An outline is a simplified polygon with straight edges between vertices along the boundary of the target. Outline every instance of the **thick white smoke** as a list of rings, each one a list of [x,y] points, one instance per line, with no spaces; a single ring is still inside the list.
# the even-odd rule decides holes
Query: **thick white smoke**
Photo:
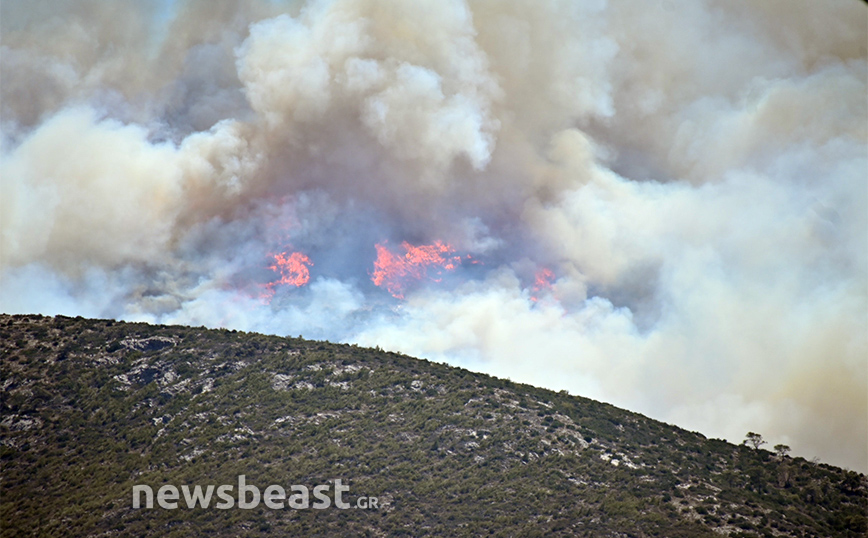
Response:
[[[749,430],[792,446],[795,453],[868,472],[868,8],[858,0],[633,1],[401,0],[120,2],[7,0],[0,4],[0,254],[0,309],[227,327],[375,345],[615,403],[735,443]],[[408,285],[400,301],[371,282],[378,243],[399,254],[403,240],[414,246],[446,241],[462,258],[455,269]],[[275,284],[274,254],[293,251],[309,256],[310,282],[303,287]]]

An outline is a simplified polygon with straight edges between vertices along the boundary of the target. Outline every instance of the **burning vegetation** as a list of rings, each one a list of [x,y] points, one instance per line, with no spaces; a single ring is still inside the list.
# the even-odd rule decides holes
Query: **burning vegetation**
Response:
[[[300,252],[292,252],[288,254],[285,252],[273,254],[273,263],[267,267],[280,275],[280,279],[265,284],[265,290],[262,295],[262,298],[269,301],[275,293],[278,286],[287,286],[300,287],[305,285],[309,282],[310,278],[309,266],[314,265],[308,256]]]
[[[385,242],[376,244],[377,255],[371,279],[375,285],[385,289],[396,298],[402,299],[407,286],[413,282],[428,278],[438,282],[443,271],[451,271],[461,264],[461,257],[455,254],[455,249],[442,241],[436,241],[432,244],[415,246],[405,241],[401,244],[404,254],[395,253],[388,249]]]
[[[531,293],[530,300],[536,303],[544,292],[550,292],[552,289],[553,282],[555,278],[554,272],[550,269],[542,267],[535,274],[534,283],[531,289]]]

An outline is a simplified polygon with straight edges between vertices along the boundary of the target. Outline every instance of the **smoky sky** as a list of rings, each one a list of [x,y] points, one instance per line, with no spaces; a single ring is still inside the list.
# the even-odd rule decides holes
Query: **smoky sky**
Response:
[[[219,327],[358,343],[397,351],[610,402],[715,437],[740,442],[747,430],[793,447],[794,453],[868,471],[868,66],[868,6],[854,0],[681,1],[345,0],[299,2],[6,0],[0,4],[0,226],[0,307],[7,312],[61,314]],[[374,283],[377,245],[399,258],[434,244],[450,247],[443,260],[410,267],[397,294]],[[295,273],[274,264],[293,253],[307,264]]]

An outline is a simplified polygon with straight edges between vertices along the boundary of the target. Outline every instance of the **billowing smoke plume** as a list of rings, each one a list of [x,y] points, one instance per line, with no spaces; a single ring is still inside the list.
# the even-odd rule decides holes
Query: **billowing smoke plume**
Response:
[[[0,306],[4,311],[78,315],[226,327],[375,345],[603,400],[738,443],[750,429],[801,454],[868,471],[868,112],[866,106],[868,7],[854,0],[679,1],[339,0],[301,3],[216,1],[160,2],[5,0],[2,9],[0,64],[2,279]]]

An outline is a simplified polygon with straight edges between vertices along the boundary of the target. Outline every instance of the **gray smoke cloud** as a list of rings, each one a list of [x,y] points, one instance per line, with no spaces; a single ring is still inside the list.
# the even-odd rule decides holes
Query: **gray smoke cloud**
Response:
[[[579,1],[342,0],[302,2],[4,1],[0,6],[0,254],[0,307],[6,312],[36,312],[226,327],[374,345],[610,402],[736,443],[750,430],[793,447],[795,453],[868,472],[868,50],[868,12],[861,1]],[[406,283],[400,300],[372,282],[378,245],[399,257],[404,240],[410,245],[451,244],[454,268]],[[307,255],[310,282],[300,287],[279,280],[301,274],[271,268],[278,252]]]

